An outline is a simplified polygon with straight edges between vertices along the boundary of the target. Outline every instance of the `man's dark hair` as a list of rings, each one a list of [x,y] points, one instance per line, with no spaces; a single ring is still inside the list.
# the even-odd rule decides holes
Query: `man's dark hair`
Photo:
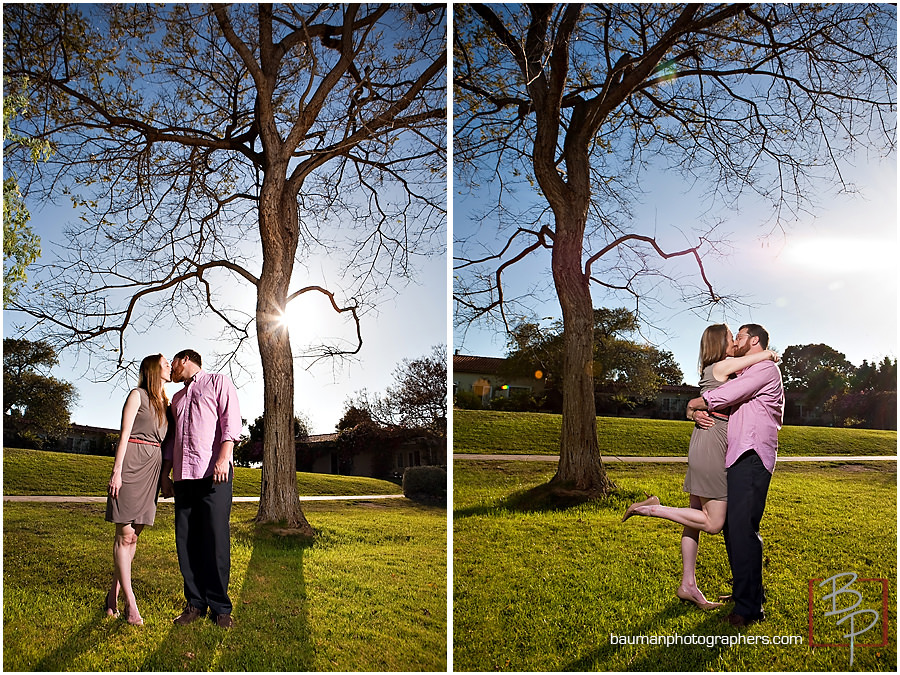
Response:
[[[186,357],[192,362],[196,364],[198,367],[202,367],[202,360],[200,354],[195,351],[190,349],[186,349],[181,351],[175,355],[174,360],[177,360]]]
[[[758,338],[760,346],[764,349],[768,349],[769,339],[769,335],[765,328],[758,324],[746,324],[741,326],[739,330],[742,330],[746,329],[749,336]]]

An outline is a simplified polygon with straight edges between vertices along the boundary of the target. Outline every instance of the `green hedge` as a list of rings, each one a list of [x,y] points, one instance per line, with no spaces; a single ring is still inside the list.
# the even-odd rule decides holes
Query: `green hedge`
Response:
[[[407,468],[403,474],[402,485],[404,496],[419,501],[438,501],[445,502],[447,495],[447,474],[444,467],[436,466],[418,466]]]

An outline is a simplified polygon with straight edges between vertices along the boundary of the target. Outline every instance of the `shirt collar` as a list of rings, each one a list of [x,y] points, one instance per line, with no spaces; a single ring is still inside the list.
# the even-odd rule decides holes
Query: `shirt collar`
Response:
[[[195,375],[188,379],[184,381],[184,386],[186,387],[195,382],[199,378],[203,375],[205,375],[205,371],[200,370],[195,373]]]

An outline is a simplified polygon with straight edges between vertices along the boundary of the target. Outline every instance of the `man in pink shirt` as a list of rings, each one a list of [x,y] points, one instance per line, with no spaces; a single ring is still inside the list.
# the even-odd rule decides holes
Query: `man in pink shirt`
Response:
[[[706,428],[715,422],[703,410],[729,411],[725,466],[727,471],[728,497],[727,512],[724,534],[733,580],[734,610],[723,620],[735,626],[744,626],[764,620],[762,574],[762,541],[759,530],[771,477],[776,462],[779,430],[783,419],[784,395],[780,370],[773,361],[764,361],[747,368],[735,378],[689,402],[687,416]],[[734,340],[735,357],[768,349],[769,336],[766,330],[758,324],[746,324],[740,328]]]
[[[174,395],[171,402],[174,432],[164,446],[162,474],[162,495],[175,497],[175,540],[180,569],[183,577],[186,606],[181,615],[173,621],[184,626],[207,613],[222,628],[232,628],[232,605],[227,592],[230,576],[230,518],[233,477],[232,461],[234,444],[240,437],[242,425],[236,389],[228,376],[203,372],[200,354],[192,350],[183,350],[172,359],[172,382],[184,382],[184,388]]]

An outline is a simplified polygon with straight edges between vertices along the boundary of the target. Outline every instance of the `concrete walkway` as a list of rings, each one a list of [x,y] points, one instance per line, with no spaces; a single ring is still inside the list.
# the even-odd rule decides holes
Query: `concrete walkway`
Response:
[[[504,454],[462,454],[453,454],[453,460],[509,461],[559,462],[559,455],[526,455]],[[898,456],[816,456],[812,457],[798,456],[778,456],[777,462],[826,462],[897,461]],[[650,463],[687,463],[687,456],[669,457],[621,457],[610,455],[603,455],[602,460],[609,462]]]
[[[83,496],[43,496],[33,495],[31,496],[3,496],[3,502],[36,502],[59,503],[106,503],[107,497]],[[350,501],[404,498],[403,494],[397,495],[377,495],[355,496],[300,496],[299,501],[335,501],[346,500]],[[259,497],[233,497],[233,502],[259,502]],[[174,503],[173,498],[159,499],[159,503]]]

